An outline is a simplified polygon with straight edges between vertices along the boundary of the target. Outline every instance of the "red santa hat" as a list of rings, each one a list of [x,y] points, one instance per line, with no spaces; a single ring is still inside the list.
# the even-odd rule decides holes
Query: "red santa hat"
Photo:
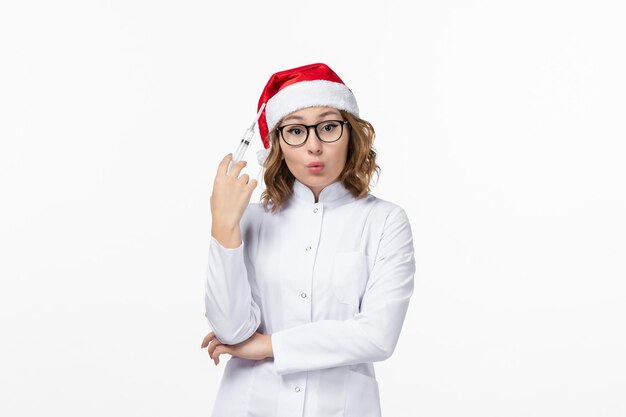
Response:
[[[257,112],[265,105],[258,122],[260,135],[266,150],[270,148],[269,132],[276,127],[279,121],[287,115],[299,109],[316,106],[326,106],[346,111],[358,117],[359,111],[355,97],[352,92],[332,69],[323,63],[317,63],[277,72],[271,76],[262,93],[258,103]],[[258,161],[262,163],[263,158],[260,154]]]

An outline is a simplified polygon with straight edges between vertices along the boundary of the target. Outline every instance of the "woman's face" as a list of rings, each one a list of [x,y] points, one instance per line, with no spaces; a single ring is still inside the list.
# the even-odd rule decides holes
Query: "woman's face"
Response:
[[[317,201],[320,191],[328,185],[338,180],[346,162],[350,130],[346,123],[340,138],[336,142],[327,143],[320,141],[314,128],[310,128],[306,142],[298,147],[289,146],[279,135],[280,147],[289,170],[300,182],[308,186],[313,192]],[[309,107],[291,113],[283,118],[278,127],[290,124],[312,125],[329,120],[344,120],[339,110],[329,107]],[[317,166],[309,166],[317,162]]]

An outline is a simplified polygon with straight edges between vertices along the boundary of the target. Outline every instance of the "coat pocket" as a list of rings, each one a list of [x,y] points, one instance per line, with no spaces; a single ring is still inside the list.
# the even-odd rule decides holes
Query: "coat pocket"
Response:
[[[346,400],[344,410],[344,417],[381,417],[380,399],[378,383],[375,378],[358,372],[353,370],[348,370],[348,376],[346,390]]]
[[[358,306],[365,289],[369,274],[368,265],[368,258],[364,253],[358,252],[340,252],[335,255],[331,277],[332,281],[331,285],[336,298],[342,303]]]

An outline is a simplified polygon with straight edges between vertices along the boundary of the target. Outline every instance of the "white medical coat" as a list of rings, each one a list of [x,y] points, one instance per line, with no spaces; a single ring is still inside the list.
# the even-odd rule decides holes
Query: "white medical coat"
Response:
[[[372,362],[386,360],[394,351],[414,287],[415,260],[411,227],[402,207],[370,195],[358,200],[338,181],[322,189],[316,204],[313,191],[295,179],[292,196],[276,215],[264,210],[261,203],[252,203],[246,208],[240,224],[243,243],[238,248],[225,248],[211,236],[205,291],[206,318],[218,339],[224,344],[235,344],[245,341],[256,331],[271,335],[274,357],[258,361],[232,357],[227,361],[211,417],[379,417],[381,413],[378,386]]]

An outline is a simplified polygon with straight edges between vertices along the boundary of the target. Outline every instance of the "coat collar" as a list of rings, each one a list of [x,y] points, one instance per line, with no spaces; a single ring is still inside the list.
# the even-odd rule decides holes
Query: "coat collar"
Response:
[[[339,180],[328,185],[321,190],[317,204],[322,204],[328,208],[342,205],[357,200],[350,192]],[[315,197],[313,191],[307,186],[296,179],[295,178],[293,186],[293,198],[297,203],[305,205],[315,205]]]

